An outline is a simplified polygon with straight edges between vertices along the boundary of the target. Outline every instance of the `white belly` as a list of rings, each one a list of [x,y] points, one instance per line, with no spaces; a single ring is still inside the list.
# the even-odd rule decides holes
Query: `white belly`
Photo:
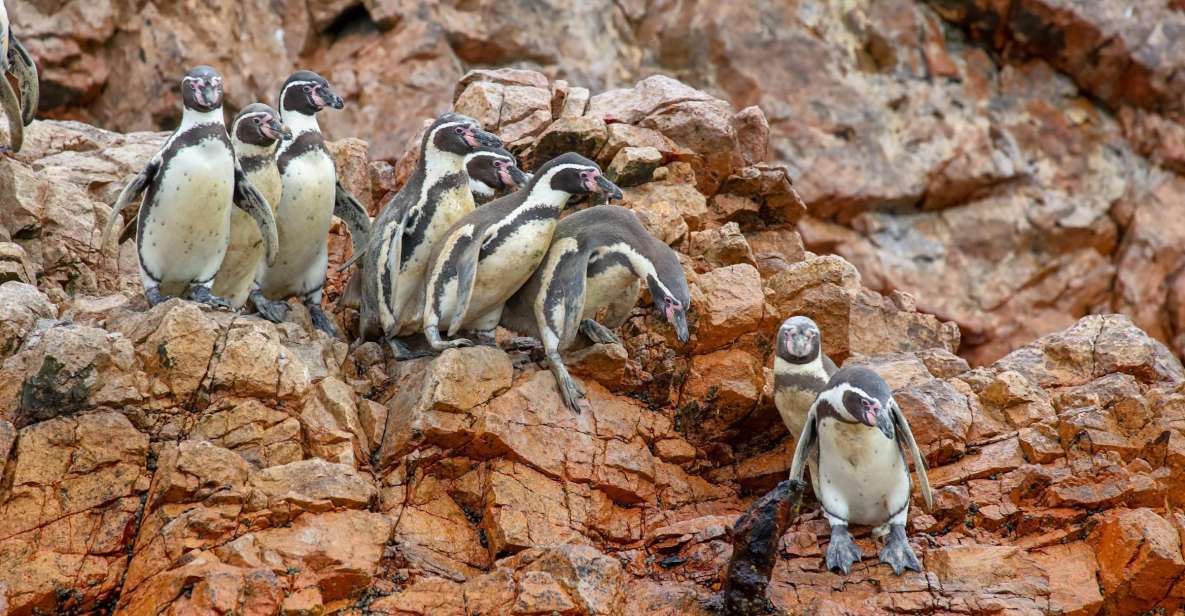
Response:
[[[323,283],[325,272],[324,256],[327,250],[328,233],[332,220],[336,187],[336,176],[333,162],[325,153],[317,151],[308,153],[290,161],[284,172],[282,194],[275,212],[279,244],[275,265],[266,269],[261,285],[265,296],[276,299],[304,293]]]
[[[422,329],[425,278],[428,261],[432,248],[451,227],[463,217],[474,210],[474,202],[466,184],[441,194],[432,222],[426,228],[424,240],[401,266],[394,300],[392,304],[398,311],[397,317],[401,320],[400,336],[418,332]]]
[[[502,243],[496,252],[483,259],[479,264],[468,310],[463,321],[463,327],[474,327],[493,311],[498,309],[528,280],[545,256],[557,221],[553,219],[545,221],[533,221],[521,226],[515,233]]]
[[[639,279],[630,269],[622,265],[614,265],[602,271],[595,277],[586,278],[585,302],[581,319],[595,319],[597,311],[621,301],[624,295],[632,295],[636,303]]]
[[[245,303],[253,281],[258,273],[265,255],[265,247],[256,222],[248,214],[234,207],[230,217],[230,228],[228,249],[213,283],[213,293],[230,301],[233,307],[240,308]],[[273,211],[281,196],[281,179],[275,165],[267,165],[248,175],[248,179],[266,200]]]
[[[819,423],[819,491],[826,511],[853,524],[878,526],[888,521],[889,517],[907,505],[909,494],[909,475],[896,441],[887,438],[878,429],[860,424],[848,424],[827,416]]]
[[[210,138],[196,146],[183,149],[169,161],[154,192],[154,202],[147,212],[140,238],[139,253],[144,269],[160,280],[162,292],[169,295],[180,295],[191,282],[211,279],[217,270],[225,253],[229,231],[229,211],[232,207],[234,167],[232,153],[225,143]]]

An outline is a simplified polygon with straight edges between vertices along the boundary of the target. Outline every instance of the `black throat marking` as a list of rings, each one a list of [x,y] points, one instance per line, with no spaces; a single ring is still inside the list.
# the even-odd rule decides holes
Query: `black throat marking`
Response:
[[[319,150],[329,156],[328,150],[324,147],[324,137],[319,131],[313,130],[306,130],[296,137],[295,141],[281,153],[277,160],[277,166],[281,175],[283,175],[289,163],[293,160],[307,153]]]
[[[240,165],[245,173],[252,173],[263,168],[275,160],[274,155],[256,154],[258,155],[249,155],[240,159]]]
[[[494,254],[500,246],[504,243],[524,226],[535,221],[557,220],[560,212],[559,208],[543,207],[531,207],[520,211],[514,218],[499,228],[494,235],[484,242],[480,249],[479,260]]]
[[[412,256],[425,240],[427,230],[433,219],[440,200],[446,192],[464,187],[468,191],[468,178],[464,170],[444,175],[434,184],[428,188],[424,201],[420,205],[420,209],[413,211],[404,232],[403,238],[400,271],[405,270]]]
[[[638,273],[634,271],[633,266],[628,257],[617,250],[604,252],[598,257],[590,259],[586,274],[587,278],[594,278],[603,274],[614,267],[619,266],[624,267],[636,277],[640,277]]]

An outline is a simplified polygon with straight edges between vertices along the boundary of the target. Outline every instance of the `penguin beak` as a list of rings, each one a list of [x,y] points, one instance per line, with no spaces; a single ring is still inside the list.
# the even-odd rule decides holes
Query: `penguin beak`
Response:
[[[893,424],[888,412],[882,409],[877,416],[876,426],[885,436],[888,440],[893,440],[895,436],[895,432]]]
[[[667,313],[668,322],[672,324],[676,332],[676,336],[681,343],[687,343],[689,340],[689,330],[687,320],[686,310],[682,307],[676,308],[668,306]]]
[[[472,148],[488,147],[491,148],[502,148],[503,144],[499,137],[475,126],[470,126],[465,132],[463,136],[466,143]]]
[[[502,170],[501,175],[504,184],[508,187],[519,187],[525,185],[530,177],[515,165],[510,165],[509,167]]]
[[[320,107],[329,107],[340,110],[344,107],[344,100],[330,88],[325,86],[314,88],[312,95],[315,103]]]
[[[596,188],[590,192],[604,194],[610,200],[619,200],[623,198],[622,190],[602,175],[598,174],[595,179]]]
[[[811,351],[810,339],[808,334],[799,330],[795,329],[793,330],[788,330],[785,339],[785,349],[789,357],[803,358],[809,355]]]
[[[894,431],[891,420],[883,405],[878,400],[872,400],[862,408],[862,415],[858,419],[866,425],[877,428],[891,441],[894,437]]]
[[[292,133],[288,127],[277,119],[273,118],[262,126],[263,131],[267,137],[277,140],[284,140],[291,139]]]

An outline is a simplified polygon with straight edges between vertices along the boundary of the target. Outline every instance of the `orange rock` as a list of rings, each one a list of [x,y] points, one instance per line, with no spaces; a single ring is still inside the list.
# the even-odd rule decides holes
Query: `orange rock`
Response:
[[[752,265],[738,264],[713,270],[699,276],[696,285],[702,294],[698,298],[694,292],[692,312],[696,316],[697,322],[694,331],[698,350],[703,351],[721,348],[736,340],[739,335],[754,330],[764,315],[764,299],[760,275]]]
[[[1104,515],[1087,540],[1094,549],[1099,569],[1098,578],[1104,594],[1104,610],[1120,613],[1135,613],[1157,606],[1168,610],[1179,609],[1185,602],[1185,589],[1177,582],[1185,568],[1185,560],[1182,556],[1180,538],[1172,524],[1150,509],[1117,509]]]

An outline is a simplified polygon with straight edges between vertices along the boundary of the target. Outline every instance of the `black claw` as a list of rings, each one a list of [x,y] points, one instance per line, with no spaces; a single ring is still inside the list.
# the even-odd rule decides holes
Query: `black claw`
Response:
[[[605,344],[620,344],[620,339],[609,329],[603,325],[591,319],[584,319],[580,325],[580,331],[594,343]]]
[[[250,299],[259,315],[265,319],[277,323],[283,322],[287,314],[289,306],[285,301],[274,301],[266,299],[260,292],[256,291],[250,294]]]
[[[214,295],[208,287],[194,287],[190,294],[190,300],[207,305],[217,309],[230,310],[230,302],[224,298]]]
[[[832,527],[831,539],[826,552],[826,562],[828,569],[834,572],[841,572],[846,575],[850,572],[851,566],[859,561],[863,555],[859,547],[854,542],[845,525],[837,525]]]
[[[908,542],[903,526],[893,525],[885,544],[879,553],[880,561],[889,564],[896,575],[901,575],[907,568],[919,572],[923,571],[921,565]]]
[[[314,326],[325,333],[334,338],[338,338],[339,334],[337,329],[330,318],[320,306],[310,303],[306,305],[310,313],[311,320]]]

